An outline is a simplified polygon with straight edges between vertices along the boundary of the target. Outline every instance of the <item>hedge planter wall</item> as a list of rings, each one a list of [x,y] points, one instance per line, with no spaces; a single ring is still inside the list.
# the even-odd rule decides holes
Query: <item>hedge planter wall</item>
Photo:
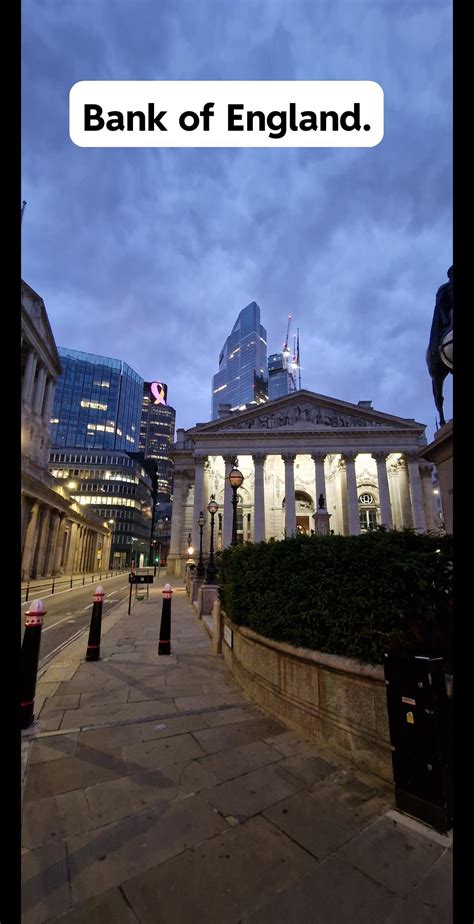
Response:
[[[442,654],[447,672],[452,673],[452,537],[415,533],[411,530],[387,530],[380,528],[358,536],[299,536],[281,541],[271,541],[225,549],[222,554],[219,595],[227,615],[234,625],[244,626],[265,637],[297,647],[353,658],[373,664],[382,664],[384,652],[401,650],[422,654]]]

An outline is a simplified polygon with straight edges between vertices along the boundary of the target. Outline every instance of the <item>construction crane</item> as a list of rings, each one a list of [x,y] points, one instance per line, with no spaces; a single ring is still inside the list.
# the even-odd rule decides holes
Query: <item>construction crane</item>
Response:
[[[290,314],[288,317],[288,322],[287,326],[286,337],[282,352],[284,357],[288,358],[290,354],[290,351],[288,345],[289,334],[292,317]]]

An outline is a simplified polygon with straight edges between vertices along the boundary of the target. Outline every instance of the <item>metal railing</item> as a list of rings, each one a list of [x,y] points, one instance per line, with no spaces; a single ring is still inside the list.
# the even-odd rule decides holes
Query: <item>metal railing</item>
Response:
[[[35,582],[27,582],[25,587],[21,587],[21,594],[25,593],[25,602],[29,601],[30,589],[39,594],[49,591],[52,595],[60,588],[66,588],[71,589],[74,587],[83,586],[87,583],[94,583],[94,580],[101,580],[113,577],[129,571],[129,567],[120,569],[111,569],[107,571],[103,571],[85,574],[71,575],[68,579],[62,580],[57,577],[53,577],[44,582],[39,583]]]

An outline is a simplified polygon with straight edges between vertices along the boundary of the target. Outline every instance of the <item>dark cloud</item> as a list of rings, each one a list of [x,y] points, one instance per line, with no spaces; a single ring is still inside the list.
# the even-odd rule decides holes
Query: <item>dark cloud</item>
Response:
[[[416,2],[242,0],[238,3],[130,0],[73,0],[65,4],[39,0],[25,4],[23,19],[23,196],[28,202],[23,224],[23,276],[44,298],[58,344],[122,358],[144,377],[167,380],[180,427],[209,417],[211,384],[220,349],[242,307],[254,299],[260,304],[270,353],[281,348],[289,312],[300,330],[303,386],[354,402],[371,397],[376,408],[426,422],[430,437],[436,415],[424,361],[436,291],[451,263],[451,6],[446,2]],[[385,94],[385,138],[375,149],[253,150],[79,149],[68,139],[68,95],[75,81],[97,79],[368,79],[380,82]],[[447,382],[447,416],[451,414],[451,381]]]

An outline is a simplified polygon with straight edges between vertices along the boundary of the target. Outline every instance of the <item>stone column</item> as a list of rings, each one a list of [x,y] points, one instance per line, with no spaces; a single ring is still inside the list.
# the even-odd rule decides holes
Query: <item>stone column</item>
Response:
[[[230,546],[232,539],[232,520],[233,516],[232,499],[233,492],[231,487],[228,482],[228,477],[234,465],[235,459],[235,455],[225,455],[223,458],[225,463],[224,488],[224,511],[223,534],[223,547]]]
[[[26,530],[26,534],[21,564],[22,572],[22,579],[28,579],[30,572],[36,544],[39,524],[40,503],[36,500],[32,505],[30,511],[28,524]]]
[[[71,570],[74,573],[80,573],[80,563],[82,548],[82,537],[84,529],[81,525],[75,523],[76,529],[76,534],[73,538],[74,542],[73,562]]]
[[[44,568],[48,545],[50,520],[52,511],[49,507],[43,508],[43,515],[41,527],[41,533],[38,541],[36,559],[34,566],[34,576],[41,577],[44,572]]]
[[[359,511],[355,465],[355,460],[358,453],[343,453],[342,458],[345,464],[347,493],[348,518],[349,530],[350,535],[356,535],[360,534],[360,524]]]
[[[195,466],[195,477],[194,500],[193,516],[192,539],[192,544],[194,548],[194,557],[199,556],[200,530],[198,523],[200,513],[204,511],[204,490],[205,464],[207,460],[207,456],[199,456],[194,456]]]
[[[66,557],[64,564],[64,571],[67,573],[74,573],[76,562],[76,553],[79,528],[78,524],[72,521],[69,521],[69,533]]]
[[[33,384],[37,363],[37,356],[32,349],[30,351],[27,358],[24,375],[22,389],[22,399],[28,406],[31,402]]]
[[[294,474],[294,462],[297,454],[286,453],[281,456],[285,465],[285,537],[290,537],[296,533],[296,508],[295,497]]]
[[[393,521],[389,489],[386,461],[387,457],[387,453],[383,452],[374,452],[371,457],[376,461],[380,504],[380,509],[381,525],[385,525],[389,529],[393,529]]]
[[[411,502],[408,481],[408,470],[405,458],[399,458],[397,469],[398,471],[398,484],[400,500],[400,507],[403,527],[413,527],[413,520]]]
[[[265,505],[264,470],[264,466],[266,459],[266,455],[259,453],[252,456],[254,464],[254,542],[265,541]]]
[[[40,416],[43,403],[46,379],[46,370],[42,365],[39,369],[36,384],[34,388],[33,403],[33,411]]]
[[[180,574],[181,546],[181,534],[183,518],[184,486],[184,472],[174,469],[174,479],[171,526],[170,548],[167,558],[167,575]]]
[[[419,461],[417,453],[405,453],[407,460],[409,476],[409,487],[411,502],[414,529],[418,531],[426,531],[426,521],[423,498],[423,493],[419,468]]]
[[[324,497],[325,507],[327,507],[327,501],[325,480],[324,465],[326,454],[324,453],[315,453],[311,455],[311,457],[314,463],[315,469],[315,509],[317,512],[318,506],[318,500],[321,493]]]
[[[48,427],[50,426],[51,412],[53,402],[54,392],[54,383],[52,379],[48,375],[46,385],[42,416],[43,421]]]
[[[35,502],[35,499],[22,493],[21,498],[21,540],[22,556],[23,554],[24,544],[26,540],[26,534],[32,509]]]
[[[59,526],[57,539],[53,562],[52,565],[52,574],[55,575],[61,572],[61,562],[63,555],[64,544],[66,535],[66,515],[62,512],[59,516]]]
[[[45,558],[43,573],[46,575],[52,574],[54,563],[60,523],[60,512],[53,509],[51,517],[49,534]]]
[[[436,514],[435,504],[433,495],[432,464],[420,464],[419,468],[422,484],[422,486],[427,530],[439,530],[440,526]]]

